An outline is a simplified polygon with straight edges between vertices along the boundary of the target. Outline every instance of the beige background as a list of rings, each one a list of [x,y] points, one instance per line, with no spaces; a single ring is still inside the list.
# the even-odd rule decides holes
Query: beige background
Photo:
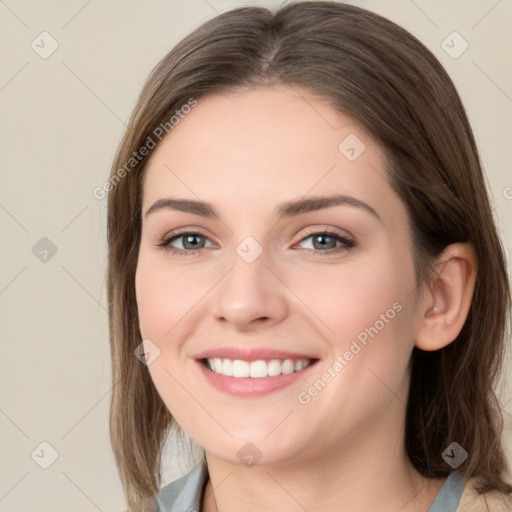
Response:
[[[103,184],[135,100],[149,71],[182,36],[217,12],[246,3],[237,0],[57,1],[0,0],[0,37],[2,61],[0,72],[0,137],[1,151],[0,220],[2,231],[0,290],[3,354],[0,363],[0,511],[123,511],[122,495],[108,441],[108,408],[111,390],[105,288],[105,202],[94,198],[92,189]],[[510,63],[512,2],[508,0],[433,0],[364,0],[350,2],[377,11],[403,25],[435,52],[454,80],[471,118],[492,191],[494,207],[509,254],[512,242],[512,67]],[[512,394],[509,387],[502,395],[508,451],[512,452]],[[463,40],[446,37],[456,30],[470,46],[456,59],[447,54],[441,45],[445,39],[455,53],[463,48]],[[167,461],[166,481],[186,471],[186,463],[176,466],[172,457]],[[50,36],[38,36],[46,30],[59,46],[47,59],[38,54],[51,49]],[[39,466],[52,461],[53,449],[59,456],[46,470]],[[274,5],[279,2],[261,1],[257,5]]]

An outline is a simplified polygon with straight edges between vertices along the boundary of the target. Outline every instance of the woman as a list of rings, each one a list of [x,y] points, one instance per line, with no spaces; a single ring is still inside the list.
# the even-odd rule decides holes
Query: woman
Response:
[[[501,370],[510,295],[503,250],[496,231],[475,142],[464,108],[449,77],[430,51],[404,29],[369,11],[335,2],[296,2],[272,12],[256,6],[232,10],[205,23],[177,45],[153,70],[141,93],[112,167],[108,205],[108,287],[114,390],[111,407],[111,439],[129,510],[196,511],[308,510],[454,512],[511,510],[512,485],[501,441],[502,417],[492,386]],[[184,477],[160,489],[162,446],[174,427],[185,432],[204,449],[204,459]]]

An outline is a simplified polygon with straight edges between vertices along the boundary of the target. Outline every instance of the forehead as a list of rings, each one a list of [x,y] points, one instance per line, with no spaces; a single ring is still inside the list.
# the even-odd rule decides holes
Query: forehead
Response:
[[[240,207],[238,211],[255,212],[260,208],[273,208],[277,202],[310,194],[316,195],[338,193],[349,194],[374,205],[375,209],[390,207],[390,202],[399,200],[387,182],[382,151],[372,139],[353,119],[334,110],[326,103],[299,89],[281,85],[212,95],[199,99],[197,105],[190,110],[160,143],[150,156],[143,181],[143,209],[167,194],[193,199],[201,199],[220,205],[229,202]]]

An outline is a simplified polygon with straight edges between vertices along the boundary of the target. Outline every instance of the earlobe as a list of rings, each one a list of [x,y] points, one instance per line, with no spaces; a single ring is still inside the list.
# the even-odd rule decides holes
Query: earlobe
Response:
[[[439,257],[436,272],[431,281],[429,290],[424,292],[419,315],[419,323],[416,335],[415,346],[421,350],[430,351],[439,350],[455,340],[462,329],[471,305],[477,274],[477,261],[475,252],[471,244],[461,243],[448,245]]]

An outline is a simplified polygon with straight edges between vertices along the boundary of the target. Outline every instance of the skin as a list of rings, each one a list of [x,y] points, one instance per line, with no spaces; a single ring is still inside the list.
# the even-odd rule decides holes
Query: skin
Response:
[[[434,351],[453,341],[463,325],[470,304],[477,267],[471,247],[461,244],[450,245],[440,258],[438,275],[428,287],[419,287],[414,272],[411,235],[406,207],[387,182],[381,148],[352,120],[306,92],[282,85],[204,97],[152,153],[143,182],[143,225],[136,279],[136,293],[142,337],[157,346],[161,353],[148,368],[158,392],[180,426],[205,450],[210,477],[203,506],[205,512],[338,510],[342,502],[344,512],[426,512],[445,480],[423,478],[412,466],[403,448],[405,408],[410,377],[410,356],[414,346]],[[268,347],[312,354],[319,360],[306,378],[265,396],[244,398],[230,396],[209,386],[193,357],[206,349],[225,346]],[[371,326],[397,302],[402,309],[307,405],[296,398],[326,372],[364,329]],[[274,211],[282,202],[306,197],[331,195],[335,190],[369,204],[380,218],[357,206],[339,205],[277,221]],[[154,202],[167,196],[210,202],[218,212],[218,218],[208,218],[165,208],[144,216]],[[158,246],[160,241],[176,230],[201,231],[205,246],[194,254],[174,255]],[[354,240],[357,245],[326,256],[310,235],[327,229]],[[256,239],[264,252],[249,264],[235,250],[248,235]],[[366,149],[352,162],[337,147],[350,133],[364,143]],[[236,454],[249,441],[262,453],[255,466],[246,467]],[[185,251],[183,238],[173,241],[173,247]]]

